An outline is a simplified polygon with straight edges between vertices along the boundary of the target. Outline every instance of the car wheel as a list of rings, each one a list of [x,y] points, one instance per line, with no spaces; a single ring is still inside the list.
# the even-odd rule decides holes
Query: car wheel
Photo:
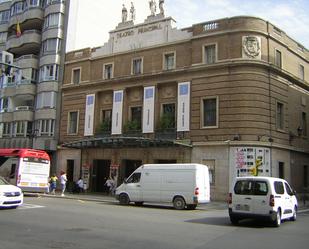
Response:
[[[182,210],[184,209],[186,204],[185,203],[184,199],[181,197],[175,197],[173,203],[174,208],[178,210]]]
[[[233,216],[230,216],[230,220],[233,225],[238,225],[239,221],[239,219]]]
[[[275,213],[273,221],[273,225],[276,227],[279,227],[281,224],[281,213],[280,209]]]
[[[296,221],[297,217],[297,207],[295,206],[293,211],[293,215],[290,220],[292,221]]]
[[[127,194],[120,194],[119,199],[119,203],[122,205],[128,205],[130,202],[130,200]]]

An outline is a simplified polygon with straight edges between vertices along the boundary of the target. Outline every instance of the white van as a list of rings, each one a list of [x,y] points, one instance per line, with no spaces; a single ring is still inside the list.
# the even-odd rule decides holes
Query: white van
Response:
[[[145,202],[154,203],[172,203],[175,208],[180,210],[185,208],[190,209],[195,209],[198,203],[206,203],[210,201],[210,188],[208,167],[200,164],[145,164],[136,169],[116,190],[116,198],[119,200],[120,204],[128,204],[133,201],[137,205],[141,205]]]
[[[229,206],[229,213],[230,219],[233,224],[237,224],[239,220],[247,218],[255,218],[259,219],[263,218],[272,222],[273,226],[280,226],[281,220],[288,219],[295,221],[298,205],[295,193],[287,182],[283,179],[271,177],[237,177],[233,185],[233,188],[229,194],[228,202]]]

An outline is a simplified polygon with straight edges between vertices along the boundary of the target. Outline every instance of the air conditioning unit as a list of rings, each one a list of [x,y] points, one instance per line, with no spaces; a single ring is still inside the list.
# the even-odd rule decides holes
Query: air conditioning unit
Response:
[[[29,106],[19,106],[14,109],[17,111],[25,111],[30,110],[31,107]]]

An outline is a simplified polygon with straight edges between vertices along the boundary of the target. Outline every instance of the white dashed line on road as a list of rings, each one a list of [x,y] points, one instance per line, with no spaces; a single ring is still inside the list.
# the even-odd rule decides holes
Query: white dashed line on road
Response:
[[[20,209],[31,209],[38,208],[42,208],[45,207],[40,205],[28,204],[25,203],[18,208]]]

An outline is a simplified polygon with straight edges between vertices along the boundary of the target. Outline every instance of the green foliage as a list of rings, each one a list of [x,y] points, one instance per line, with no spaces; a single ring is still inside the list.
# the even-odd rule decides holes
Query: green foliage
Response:
[[[161,116],[159,124],[159,128],[163,130],[166,129],[175,128],[175,121],[173,115],[170,113],[166,113]]]
[[[124,129],[126,131],[136,131],[141,129],[139,122],[136,120],[131,120],[133,121],[129,121],[125,124]]]
[[[99,128],[99,132],[106,132],[111,130],[111,123],[109,119],[107,119],[103,120],[100,124]]]

